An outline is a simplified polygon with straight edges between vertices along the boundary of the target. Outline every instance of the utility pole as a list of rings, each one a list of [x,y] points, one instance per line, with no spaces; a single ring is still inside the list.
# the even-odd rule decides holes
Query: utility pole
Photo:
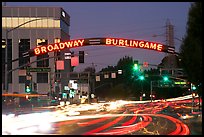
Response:
[[[93,62],[92,65],[92,70],[93,68],[92,78],[93,88],[92,88],[94,95],[95,93],[95,75],[96,77],[95,73],[96,69],[95,71],[95,66]]]
[[[151,85],[150,90],[151,94],[150,92],[151,98],[151,103],[152,101],[152,82],[154,81],[151,81]]]
[[[167,19],[166,24],[166,44],[167,46],[172,48],[175,49],[174,42],[174,26],[171,24],[169,19]],[[172,67],[170,61],[171,63],[171,57],[170,59],[171,54],[169,53],[166,54],[167,60],[167,68],[171,68]]]
[[[171,46],[169,47],[174,47],[174,26],[171,24],[169,19],[167,19],[166,24],[166,45]]]

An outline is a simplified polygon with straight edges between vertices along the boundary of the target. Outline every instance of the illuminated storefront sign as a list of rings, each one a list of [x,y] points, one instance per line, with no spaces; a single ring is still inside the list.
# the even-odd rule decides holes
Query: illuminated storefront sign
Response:
[[[57,43],[46,45],[48,46],[37,46],[37,47],[33,49],[34,53],[34,55],[40,55],[45,53],[57,51],[62,50],[66,48],[73,48],[90,45],[100,45],[115,46],[122,47],[139,48],[152,50],[165,52],[166,47],[162,44],[158,43],[145,41],[141,40],[134,40],[118,38],[87,38],[89,39],[84,39],[72,40],[64,42]]]

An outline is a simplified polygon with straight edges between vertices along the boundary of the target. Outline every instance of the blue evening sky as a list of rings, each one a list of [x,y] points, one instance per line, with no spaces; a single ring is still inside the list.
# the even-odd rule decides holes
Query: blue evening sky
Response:
[[[111,37],[131,39],[140,40],[153,41],[165,44],[165,35],[156,37],[152,37],[152,35],[157,34],[158,35],[165,34],[165,25],[168,18],[173,26],[174,24],[174,36],[178,39],[182,39],[186,33],[186,26],[188,17],[188,13],[191,3],[189,2],[6,2],[7,6],[47,6],[62,7],[70,16],[70,33],[71,39],[85,38],[102,37]],[[89,46],[85,47],[81,47],[76,49],[71,49],[71,51],[75,51],[76,53],[80,50],[84,50],[88,55],[85,56],[85,63],[80,65],[75,68],[75,71],[81,71],[88,66],[90,66],[94,63],[97,71],[99,71],[103,68],[108,66],[108,65],[112,66],[116,65],[119,59],[125,56],[131,56],[134,60],[138,60],[141,64],[146,61],[151,64],[156,64],[158,65],[166,54],[150,50],[141,49],[123,48],[116,47],[94,46]],[[175,43],[176,52],[179,52],[181,42],[175,39],[174,41]]]

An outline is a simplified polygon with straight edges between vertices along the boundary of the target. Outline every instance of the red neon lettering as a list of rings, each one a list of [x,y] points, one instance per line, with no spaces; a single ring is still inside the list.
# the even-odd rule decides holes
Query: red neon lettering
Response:
[[[65,44],[63,43],[59,43],[59,45],[60,49],[64,49],[65,48]]]
[[[141,47],[141,49],[144,45],[144,41],[140,41],[139,43],[139,47]]]
[[[79,45],[77,41],[74,41],[74,47],[78,47]]]
[[[134,47],[138,47],[138,41],[133,41],[133,47],[136,46]]]
[[[106,38],[105,44],[107,45],[122,46],[130,47],[143,48],[155,50],[160,51],[164,50],[163,49],[163,45],[161,44],[150,42],[141,41],[137,40],[120,39],[112,38]],[[45,53],[50,52],[57,50],[61,50],[65,48],[67,48],[83,46],[83,44],[85,40],[83,39],[79,40],[69,41],[68,42],[60,43],[51,44],[47,46],[36,47],[34,50],[35,55],[37,55]]]
[[[112,39],[112,41],[113,45],[117,45],[118,40],[116,39]]]
[[[157,48],[157,44],[155,43],[150,43],[150,49],[156,49]]]
[[[68,41],[70,42],[65,42],[65,44],[67,47],[68,48],[72,47],[73,41]]]
[[[162,51],[163,45],[162,44],[158,44],[157,49],[158,51]]]
[[[56,50],[60,50],[60,49],[57,43],[55,44],[54,45],[53,49]]]
[[[80,44],[80,46],[83,46],[84,39],[82,40],[78,40],[78,41]]]
[[[128,46],[132,47],[133,45],[132,46],[133,42],[134,41],[130,40],[130,45]]]
[[[53,46],[52,45],[48,45],[47,50],[51,52],[52,50],[53,52]]]
[[[129,40],[125,40],[125,46],[129,46],[128,41]]]
[[[106,45],[111,45],[111,39],[107,38],[106,41]]]
[[[124,40],[123,39],[119,39],[119,46],[124,46]]]
[[[40,49],[38,47],[34,49],[35,56],[36,55],[40,54]]]
[[[46,47],[44,46],[42,47],[41,48],[41,53],[46,53],[47,51],[46,52]]]
[[[148,48],[149,50],[149,42],[146,42],[144,46],[144,48]]]

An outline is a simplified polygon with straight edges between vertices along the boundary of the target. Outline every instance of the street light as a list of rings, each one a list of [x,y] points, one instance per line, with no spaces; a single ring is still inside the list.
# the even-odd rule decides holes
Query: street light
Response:
[[[6,35],[5,46],[6,44],[5,51],[5,84],[4,88],[7,94],[8,92],[8,73],[7,69],[8,61],[7,62],[8,58],[8,54],[7,56],[8,52],[8,41],[7,43],[8,39],[8,33],[16,29],[21,27],[22,26],[26,24],[34,21],[46,19],[44,18],[35,18],[37,19],[30,20],[19,25],[15,27],[10,29],[6,29]]]

